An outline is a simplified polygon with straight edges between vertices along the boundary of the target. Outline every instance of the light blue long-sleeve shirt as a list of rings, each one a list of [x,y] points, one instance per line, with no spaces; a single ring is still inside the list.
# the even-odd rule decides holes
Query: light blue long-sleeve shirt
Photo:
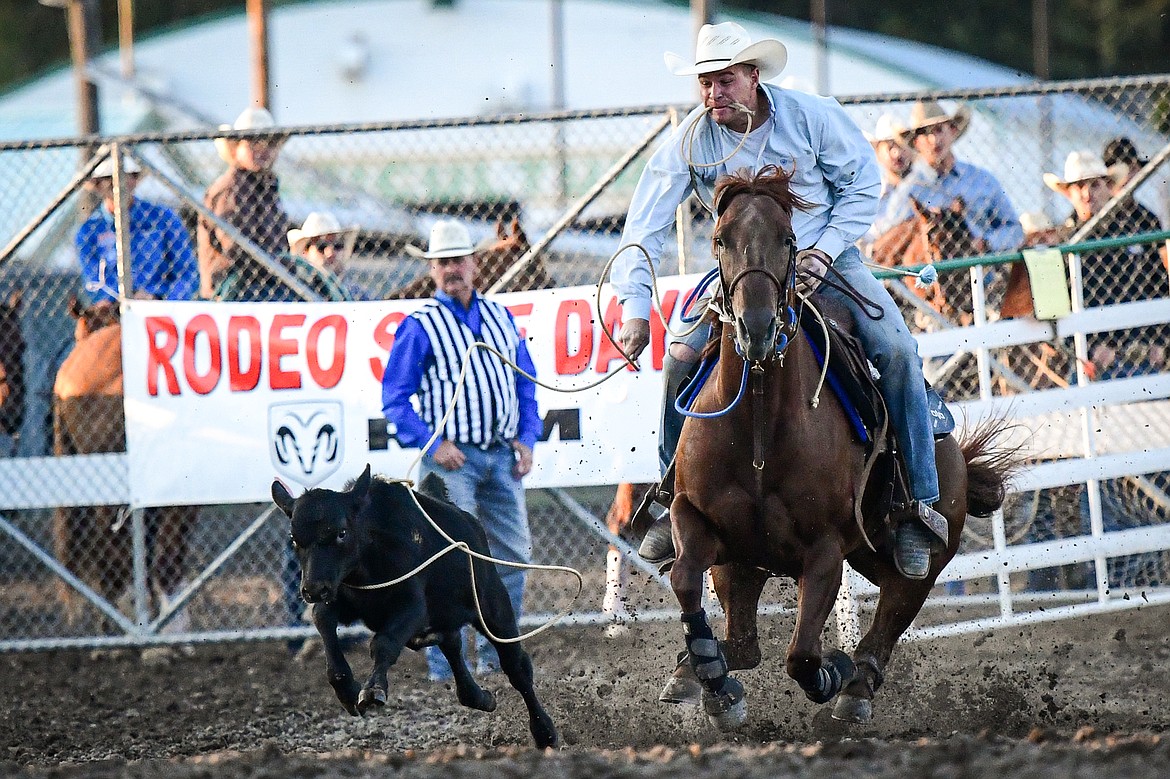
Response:
[[[639,243],[646,249],[657,272],[663,248],[673,226],[677,206],[693,191],[696,181],[704,202],[711,203],[711,190],[716,177],[746,168],[754,173],[770,163],[792,172],[791,189],[812,205],[793,214],[793,226],[799,249],[815,247],[835,259],[844,249],[854,244],[868,229],[876,213],[880,184],[880,173],[872,147],[835,99],[761,84],[770,117],[748,137],[730,160],[714,168],[696,168],[693,180],[687,161],[706,164],[723,158],[734,150],[744,137],[702,116],[702,105],[693,110],[654,152],[636,186],[620,243]],[[640,251],[628,248],[615,261],[611,276],[626,318],[650,318],[651,274]],[[687,149],[683,149],[690,125],[697,120],[705,125]]]
[[[1015,251],[1023,242],[1024,236],[1016,211],[999,181],[986,169],[956,159],[950,170],[938,176],[931,184],[919,180],[913,181],[907,193],[925,207],[948,209],[956,198],[962,198],[967,224],[973,236],[986,241],[988,251],[998,253]],[[890,212],[883,214],[883,220],[891,226],[914,216],[908,198],[902,198]]]

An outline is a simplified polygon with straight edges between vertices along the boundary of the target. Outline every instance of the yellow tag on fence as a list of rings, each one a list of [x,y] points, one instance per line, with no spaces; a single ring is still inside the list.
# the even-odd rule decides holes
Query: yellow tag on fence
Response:
[[[1034,306],[1035,317],[1039,320],[1054,320],[1071,313],[1071,301],[1067,283],[1067,276],[1063,256],[1059,250],[1051,248],[1024,249],[1022,253],[1028,272]]]

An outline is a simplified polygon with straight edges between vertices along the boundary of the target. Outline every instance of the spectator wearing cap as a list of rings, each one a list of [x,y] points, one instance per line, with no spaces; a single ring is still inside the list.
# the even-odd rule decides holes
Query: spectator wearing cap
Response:
[[[1147,159],[1141,156],[1135,144],[1130,138],[1122,136],[1111,140],[1105,145],[1102,157],[1102,161],[1108,170],[1112,179],[1112,188],[1115,195],[1148,163]]]
[[[357,230],[356,226],[343,227],[333,214],[326,212],[311,212],[301,227],[290,230],[287,237],[290,250],[293,255],[306,261],[321,273],[335,280],[349,300],[365,300],[369,297],[364,289],[345,280],[348,264]]]
[[[453,503],[477,517],[484,528],[492,556],[512,563],[528,563],[531,557],[531,544],[522,479],[533,465],[533,449],[542,428],[535,397],[535,367],[508,309],[475,291],[476,251],[464,224],[442,219],[433,225],[427,250],[407,247],[410,254],[430,260],[430,273],[437,287],[433,298],[399,324],[383,376],[383,410],[401,447],[425,449],[418,478],[434,472],[442,477]],[[523,568],[497,566],[516,615],[519,619],[526,576]],[[426,651],[430,678],[436,682],[451,679],[451,668],[436,646]],[[477,644],[477,673],[483,675],[500,669],[494,649],[481,637]],[[470,346],[476,341],[487,343],[495,352]],[[457,381],[466,362],[468,366],[462,386]],[[529,375],[514,371],[500,355]]]
[[[1088,307],[1167,297],[1168,288],[1167,275],[1155,248],[1147,244],[1134,244],[1129,246],[1081,254],[1083,302]],[[1066,157],[1063,175],[1044,173],[1043,180],[1048,187],[1067,198],[1073,207],[1073,212],[1063,226],[1072,234],[1101,212],[1112,199],[1110,172],[1103,160],[1090,150],[1075,150]],[[1151,343],[1149,327],[1140,331],[1129,330],[1089,336],[1089,356],[1099,377],[1125,372],[1144,372],[1133,366],[1147,361],[1147,355],[1127,355],[1133,347]],[[1131,198],[1115,206],[1084,238],[1088,240],[1139,234],[1158,222],[1154,214]],[[1152,357],[1158,362],[1161,346]]]
[[[1023,243],[1023,234],[1016,212],[1001,184],[990,171],[959,159],[953,151],[954,144],[962,137],[969,127],[972,116],[969,106],[961,105],[951,114],[936,101],[917,101],[912,108],[909,124],[903,136],[905,141],[932,170],[936,176],[932,182],[916,182],[911,188],[910,195],[923,206],[948,210],[957,199],[962,203],[967,224],[972,234],[982,245],[983,250],[997,253],[1013,251]],[[902,220],[912,217],[913,213],[908,203],[899,215]]]
[[[284,250],[287,231],[293,224],[281,201],[277,176],[273,169],[284,139],[278,135],[254,138],[233,137],[232,132],[274,129],[275,125],[272,115],[265,109],[252,107],[242,112],[232,125],[221,126],[224,136],[216,139],[217,151],[229,167],[207,190],[204,203],[215,215],[232,226],[270,255],[275,256]],[[201,217],[198,224],[198,253],[201,297],[212,299],[230,268],[245,273],[257,267],[257,263],[249,261],[247,252],[209,219]]]
[[[167,206],[152,203],[133,196],[141,173],[138,165],[131,157],[122,160],[122,184],[126,194],[129,242],[130,281],[133,288],[124,291],[125,296],[142,299],[187,300],[194,298],[198,286],[199,276],[191,239],[177,213]],[[78,230],[75,240],[86,289],[93,303],[116,301],[119,296],[119,285],[114,215],[117,208],[113,185],[114,161],[108,156],[94,170],[85,186],[101,200]]]

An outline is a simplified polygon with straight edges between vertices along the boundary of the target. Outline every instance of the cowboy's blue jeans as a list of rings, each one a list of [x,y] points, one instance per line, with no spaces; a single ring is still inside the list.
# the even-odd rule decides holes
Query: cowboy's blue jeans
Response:
[[[857,335],[869,359],[882,375],[877,385],[887,405],[907,467],[912,499],[934,504],[939,499],[939,491],[932,426],[929,418],[923,373],[916,341],[910,332],[900,311],[887,290],[862,263],[857,247],[849,247],[834,262],[832,266],[842,274],[851,288],[880,307],[883,313],[882,319],[873,320],[863,312],[855,301],[827,285],[821,285],[821,294],[839,302],[854,313]],[[674,398],[679,383],[692,364],[671,357],[668,348],[664,366],[664,398],[659,443],[660,466],[664,473],[676,449],[683,419],[674,408]],[[698,351],[706,341],[708,328],[701,328],[680,341]]]
[[[869,359],[881,374],[878,385],[887,406],[907,468],[912,499],[931,504],[939,499],[939,489],[935,458],[935,445],[927,404],[922,366],[917,344],[895,302],[884,286],[862,262],[858,249],[850,246],[832,263],[855,292],[881,306],[883,317],[873,320],[850,298],[827,285],[822,285],[820,294],[838,301],[853,311],[856,322],[856,333]]]
[[[432,472],[443,478],[452,503],[479,519],[486,533],[492,557],[512,562],[530,563],[532,549],[523,484],[511,474],[514,461],[513,449],[505,444],[497,444],[486,450],[471,445],[457,444],[467,459],[463,467],[453,471],[441,467],[429,456],[422,458],[419,480]],[[496,564],[516,616],[520,618],[526,573],[524,569]],[[477,636],[478,667],[482,670],[495,669],[500,665],[495,650],[483,636]],[[431,675],[445,678],[450,676],[450,667],[438,647],[429,647],[426,652]]]

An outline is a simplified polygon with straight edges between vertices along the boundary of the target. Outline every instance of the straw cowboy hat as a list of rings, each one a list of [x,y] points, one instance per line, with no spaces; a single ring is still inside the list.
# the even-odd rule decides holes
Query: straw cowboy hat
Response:
[[[1101,178],[1110,178],[1110,172],[1101,158],[1091,151],[1087,150],[1078,150],[1070,153],[1067,157],[1064,168],[1064,177],[1062,178],[1053,173],[1043,173],[1044,184],[1063,195],[1070,184]]]
[[[955,128],[955,140],[963,135],[968,128],[971,117],[971,108],[965,104],[960,104],[953,114],[948,114],[944,108],[936,101],[931,100],[923,101],[919,100],[913,105],[908,126],[903,137],[909,142],[917,131],[946,122],[952,122]]]
[[[880,116],[875,125],[872,133],[862,131],[872,146],[882,142],[895,142],[905,146],[906,127],[897,117],[889,113]]]
[[[411,256],[428,259],[435,259],[461,257],[476,253],[476,248],[472,243],[469,232],[463,224],[450,220],[439,220],[431,228],[428,250],[424,251],[412,245],[408,245],[404,248]]]
[[[327,212],[311,212],[300,228],[294,228],[288,231],[287,236],[290,249],[293,253],[300,253],[304,243],[312,239],[332,235],[341,235],[349,233],[355,230],[356,226],[342,227],[336,217]]]
[[[261,107],[249,107],[242,112],[232,124],[221,124],[218,129],[222,132],[260,130],[272,128],[276,126],[274,118],[269,111]],[[230,164],[234,161],[235,150],[240,140],[229,135],[225,135],[214,139],[217,151],[222,159]]]
[[[693,63],[686,58],[670,52],[663,54],[667,67],[675,76],[694,75],[719,71],[737,64],[752,64],[760,70],[760,80],[769,80],[782,72],[787,60],[786,47],[778,40],[767,38],[754,43],[743,27],[733,21],[718,24],[705,24],[700,30],[697,37],[695,58]]]
[[[103,161],[96,166],[89,176],[91,180],[106,178],[112,178],[114,174],[114,166],[113,155],[106,157]],[[141,168],[131,157],[124,157],[122,161],[122,172],[125,174],[136,175],[141,173]]]

